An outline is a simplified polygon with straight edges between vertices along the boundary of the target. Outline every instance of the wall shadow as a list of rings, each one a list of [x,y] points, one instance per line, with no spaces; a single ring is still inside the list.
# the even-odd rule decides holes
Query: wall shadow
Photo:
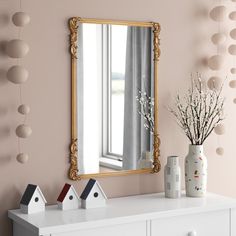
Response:
[[[8,14],[4,13],[0,13],[0,29],[1,29],[5,27],[9,24],[10,20],[10,18]]]
[[[8,81],[6,77],[6,70],[5,69],[1,69],[0,67],[0,87],[6,85]]]
[[[19,190],[14,186],[10,186],[7,188],[5,188],[4,193],[2,190],[0,197],[1,206],[0,211],[0,226],[1,224],[0,231],[0,235],[3,236],[11,236],[13,235],[12,228],[12,223],[10,219],[8,217],[8,212],[6,212],[10,209],[14,209],[19,208],[19,203],[21,198],[21,194]]]

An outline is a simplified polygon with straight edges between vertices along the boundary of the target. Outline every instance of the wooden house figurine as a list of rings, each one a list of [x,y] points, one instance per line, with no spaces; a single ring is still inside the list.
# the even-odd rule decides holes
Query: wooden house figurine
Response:
[[[46,200],[41,191],[38,185],[29,184],[28,185],[21,199],[20,204],[20,208],[22,212],[26,214],[30,214],[44,211],[45,209]]]
[[[63,188],[57,200],[58,208],[62,210],[66,210],[77,209],[79,208],[79,204],[80,200],[78,195],[77,195],[76,191],[72,185],[66,183]]]
[[[104,207],[106,204],[106,200],[107,198],[104,192],[99,184],[96,180],[92,179],[90,179],[87,184],[85,188],[80,197],[81,199],[81,207],[85,209],[100,207]]]

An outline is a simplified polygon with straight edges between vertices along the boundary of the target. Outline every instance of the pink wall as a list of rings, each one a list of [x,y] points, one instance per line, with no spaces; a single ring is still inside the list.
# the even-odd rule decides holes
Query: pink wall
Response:
[[[72,182],[67,179],[68,164],[68,146],[70,142],[70,56],[68,52],[68,32],[67,22],[70,17],[75,16],[111,19],[120,19],[146,21],[158,21],[162,24],[161,43],[162,53],[160,65],[159,94],[160,112],[159,118],[161,139],[161,161],[164,166],[166,157],[171,154],[177,154],[183,159],[187,152],[188,142],[171,118],[165,107],[170,101],[169,97],[179,88],[188,81],[190,72],[196,70],[194,65],[198,59],[211,53],[214,49],[208,48],[199,54],[197,38],[198,33],[202,33],[202,29],[208,30],[207,21],[204,15],[207,9],[207,1],[203,0],[196,5],[196,1],[150,0],[143,1],[131,0],[102,0],[98,1],[86,0],[22,0],[23,9],[31,15],[31,24],[24,28],[21,36],[30,44],[31,52],[22,60],[22,64],[30,71],[30,79],[22,88],[23,100],[31,106],[31,112],[27,122],[32,126],[33,132],[32,136],[22,143],[22,150],[29,153],[30,159],[26,165],[19,164],[15,158],[18,151],[16,138],[14,131],[16,125],[22,121],[22,117],[17,114],[16,110],[19,103],[19,87],[7,82],[1,75],[0,80],[0,104],[8,107],[8,114],[4,117],[0,117],[0,125],[8,125],[11,129],[11,135],[0,142],[0,235],[11,235],[11,225],[7,217],[7,210],[18,207],[21,195],[27,183],[35,183],[40,185],[49,203],[54,203],[62,185],[66,182],[73,183],[80,193],[85,181],[77,182]],[[209,162],[209,190],[223,194],[236,197],[236,189],[229,184],[236,176],[234,169],[236,163],[234,145],[234,131],[235,105],[232,104],[233,93],[230,89],[227,93],[229,98],[228,107],[227,134],[217,141],[217,137],[213,134],[206,146],[206,152]],[[163,191],[163,171],[156,175],[136,175],[99,179],[109,197]],[[14,12],[18,10],[19,0],[1,0],[0,5],[0,23],[3,15],[10,17]],[[4,24],[0,24],[0,43],[13,38],[17,37],[17,28],[11,22]],[[0,71],[5,70],[15,62],[11,59],[5,57],[0,53]],[[221,157],[214,153],[219,141],[225,148],[225,155]],[[210,43],[206,35],[202,39],[202,43]],[[208,5],[213,4],[210,0]]]

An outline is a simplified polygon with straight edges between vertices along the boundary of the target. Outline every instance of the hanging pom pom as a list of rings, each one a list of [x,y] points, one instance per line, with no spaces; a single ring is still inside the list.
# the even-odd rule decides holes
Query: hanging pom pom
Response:
[[[224,154],[224,149],[221,147],[219,147],[216,149],[216,153],[221,156]]]
[[[16,135],[21,138],[27,138],[32,134],[32,130],[30,126],[23,124],[19,125],[16,129]]]
[[[229,54],[233,55],[234,57],[236,54],[236,45],[234,44],[233,44],[229,46],[228,50]]]
[[[215,70],[219,70],[223,67],[224,57],[220,55],[215,55],[211,57],[210,57],[208,61],[208,65],[210,69]]]
[[[225,126],[222,124],[218,124],[214,129],[214,130],[217,135],[221,135],[225,134]]]
[[[25,115],[29,114],[30,110],[30,107],[28,105],[24,104],[20,105],[18,108],[18,112],[23,115]]]
[[[21,58],[25,56],[26,56],[29,51],[29,47],[27,43],[26,44],[23,40],[17,39],[16,39],[9,41],[7,44],[6,51],[8,56],[12,58]]]
[[[229,82],[229,86],[232,88],[236,88],[236,80],[232,80]]]
[[[231,68],[230,72],[233,74],[236,74],[236,68]]]
[[[225,34],[221,33],[217,33],[213,35],[212,35],[211,39],[212,43],[216,44],[214,45],[219,45],[225,42],[226,41],[226,37]]]
[[[236,11],[234,11],[229,14],[229,19],[235,21],[236,21]]]
[[[13,15],[12,20],[15,26],[20,27],[22,27],[28,24],[29,24],[30,20],[30,16],[27,13],[23,12],[17,12]]]
[[[28,162],[29,156],[27,154],[23,153],[19,153],[16,158],[19,163],[24,164],[27,162]]]
[[[222,83],[221,78],[216,76],[211,77],[207,82],[207,85],[209,89],[214,90],[220,90]]]
[[[226,7],[224,6],[216,6],[218,7],[214,7],[211,11],[210,14],[210,18],[215,21],[220,22],[225,20],[226,16]]]
[[[29,73],[28,72],[24,67],[17,65],[15,66],[13,66],[8,70],[7,75],[7,79],[11,82],[17,84],[21,84],[27,81]]]
[[[236,40],[236,28],[235,28],[231,30],[230,33],[230,37],[235,40]]]

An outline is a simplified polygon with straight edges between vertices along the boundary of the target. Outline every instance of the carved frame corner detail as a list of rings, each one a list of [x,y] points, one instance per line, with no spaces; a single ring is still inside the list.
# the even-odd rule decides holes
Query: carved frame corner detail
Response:
[[[69,19],[70,38],[70,51],[72,58],[73,59],[77,59],[78,49],[77,42],[78,44],[78,36],[79,22],[81,18],[79,17],[73,17]]]
[[[161,55],[160,44],[160,35],[161,27],[159,23],[154,22],[152,23],[153,25],[153,36],[154,34],[153,43],[153,47],[154,57],[154,61],[159,61],[160,55]]]
[[[70,147],[70,163],[69,174],[69,178],[72,180],[79,180],[81,179],[79,175],[78,174],[78,170],[79,172],[78,168],[77,159],[78,147],[78,143],[77,139],[72,139],[72,141]]]

